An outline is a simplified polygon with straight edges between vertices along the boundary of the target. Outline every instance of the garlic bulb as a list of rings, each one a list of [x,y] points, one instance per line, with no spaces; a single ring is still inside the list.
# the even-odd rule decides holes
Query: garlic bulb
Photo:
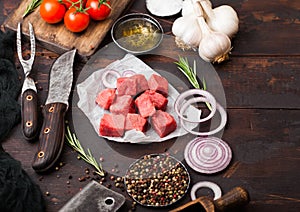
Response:
[[[213,9],[209,0],[200,0],[200,3],[205,14],[205,17],[207,24],[212,30],[224,33],[230,38],[231,38],[237,33],[239,26],[239,20],[236,12],[231,6],[227,5],[222,5]]]
[[[206,23],[204,18],[203,15],[201,6],[197,3],[195,5],[195,13],[197,16],[198,23],[201,29],[202,33],[202,39],[199,46],[198,51],[200,57],[207,62],[217,62],[219,63],[223,61],[228,58],[228,54],[231,49],[231,41],[227,35],[221,32],[213,31],[212,31]]]
[[[176,19],[173,24],[172,27],[172,32],[175,36],[176,38],[176,42],[177,46],[183,49],[191,49],[196,48],[199,46],[202,36],[201,30],[198,24],[197,25],[197,20],[195,16],[194,15],[190,15],[188,16],[184,16]]]
[[[181,12],[182,16],[194,15],[194,3],[200,0],[184,0],[182,4],[182,10]],[[208,1],[208,4],[211,5],[210,1]]]

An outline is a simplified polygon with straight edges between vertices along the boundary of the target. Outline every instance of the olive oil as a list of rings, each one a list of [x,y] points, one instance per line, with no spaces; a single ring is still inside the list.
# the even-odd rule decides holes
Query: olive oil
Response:
[[[130,51],[136,52],[140,52],[150,50],[160,43],[158,42],[160,42],[162,35],[162,33],[160,29],[155,23],[150,20],[146,19],[141,19],[135,18],[137,19],[130,19],[120,23],[115,33],[115,37],[120,46]]]

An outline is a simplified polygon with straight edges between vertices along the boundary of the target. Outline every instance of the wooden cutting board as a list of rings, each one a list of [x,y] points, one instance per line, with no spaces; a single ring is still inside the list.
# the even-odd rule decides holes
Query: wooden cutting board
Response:
[[[95,21],[91,21],[89,27],[84,31],[80,33],[72,33],[64,26],[63,22],[56,24],[52,25],[45,22],[40,16],[38,8],[32,13],[23,19],[22,20],[22,16],[27,6],[33,0],[23,0],[20,5],[15,11],[15,12],[6,19],[4,23],[4,26],[9,29],[16,31],[18,22],[22,22],[22,32],[28,37],[28,22],[32,23],[34,30],[37,42],[42,46],[52,51],[56,52],[60,54],[71,49],[76,48],[80,56],[86,57],[91,56],[103,40],[106,34],[109,33],[111,28],[113,24],[119,17],[132,0],[111,0],[112,12],[106,20],[97,22]]]

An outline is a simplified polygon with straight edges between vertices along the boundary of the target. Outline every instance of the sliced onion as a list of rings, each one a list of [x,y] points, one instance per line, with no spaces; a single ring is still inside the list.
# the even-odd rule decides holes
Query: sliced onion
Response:
[[[203,122],[207,121],[213,117],[216,111],[216,101],[213,95],[211,94],[207,91],[199,89],[190,89],[180,94],[175,101],[174,107],[175,111],[180,118],[181,119],[185,121],[191,122],[187,117],[186,119],[183,115],[183,113],[187,108],[188,107],[184,108],[183,106],[185,102],[186,104],[186,98],[188,97],[192,97],[195,95],[199,95],[205,97],[202,99],[198,99],[198,102],[206,102],[210,103],[211,107],[210,114],[204,118],[199,120],[199,122]],[[189,102],[194,101],[195,97],[194,98],[187,100]]]
[[[196,193],[198,189],[203,188],[203,187],[208,188],[212,190],[214,194],[214,196],[213,200],[219,199],[222,195],[222,193],[221,189],[216,183],[208,181],[201,181],[197,183],[193,185],[193,186],[190,193],[191,195],[191,200],[196,200]]]
[[[108,70],[104,72],[102,76],[102,80],[103,84],[106,88],[116,88],[116,83],[118,78],[121,77],[120,73],[114,70]]]
[[[131,70],[127,70],[123,72],[122,75],[124,77],[128,77],[132,76],[136,74],[137,73]]]
[[[186,131],[195,135],[202,136],[209,136],[217,133],[222,130],[225,126],[227,121],[227,114],[223,107],[218,103],[217,102],[216,107],[219,112],[221,116],[221,120],[219,126],[216,128],[207,132],[200,132],[194,131],[190,129],[185,125],[185,121],[182,119],[180,119],[181,123],[181,124]],[[184,104],[183,107],[187,107],[189,106],[188,102]],[[198,99],[196,98],[197,99],[191,99],[195,101]],[[181,115],[183,115],[182,112]]]
[[[218,172],[224,170],[229,164],[231,160],[232,156],[232,152],[228,144],[222,140],[216,137],[207,137],[205,138],[201,137],[197,137],[188,143],[185,149],[184,154],[185,159],[187,163],[190,167],[196,171],[201,173],[210,174]]]

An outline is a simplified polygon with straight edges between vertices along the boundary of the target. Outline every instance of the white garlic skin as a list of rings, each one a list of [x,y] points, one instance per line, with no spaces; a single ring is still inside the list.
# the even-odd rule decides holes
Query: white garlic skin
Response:
[[[196,2],[200,0],[184,0],[182,4],[182,10],[181,12],[182,16],[186,16],[191,15],[195,13],[194,8],[195,1]],[[210,1],[208,1],[208,3],[211,7],[212,6]]]
[[[231,6],[227,5],[222,5],[213,9],[212,8],[210,1],[206,0],[202,0],[204,1],[200,1],[201,7],[203,8],[207,25],[214,31],[216,31],[221,32],[225,34],[230,38],[234,37],[234,35],[238,32],[239,26],[239,20],[238,16],[236,12]]]
[[[214,62],[219,61],[217,60],[230,52],[231,48],[231,42],[229,38],[229,37],[222,33],[218,32],[213,32],[208,35],[204,36],[199,46],[198,51],[199,55],[204,61],[209,62]]]
[[[192,48],[197,48],[199,45],[202,38],[202,35],[201,30],[197,22],[197,19],[192,15],[188,16],[186,16],[178,18],[175,20],[172,26],[172,33],[178,38],[182,41],[188,46]]]

